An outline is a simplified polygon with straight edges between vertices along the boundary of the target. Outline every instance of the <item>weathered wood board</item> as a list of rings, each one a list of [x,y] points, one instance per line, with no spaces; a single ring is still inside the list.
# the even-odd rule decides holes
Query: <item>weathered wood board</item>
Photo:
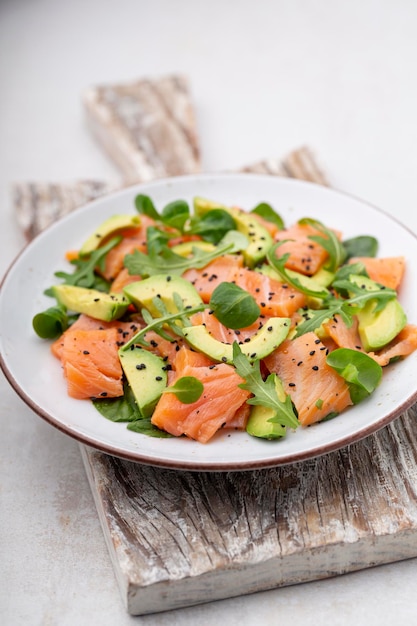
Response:
[[[417,408],[413,407],[394,423],[356,444],[312,460],[267,470],[229,473],[183,472],[150,467],[124,461],[81,446],[84,462],[120,587],[128,611],[134,615],[161,611],[337,575],[417,555]]]
[[[155,79],[142,79],[129,83],[95,86],[87,89],[83,95],[83,100],[90,128],[104,149],[120,169],[126,184],[130,184],[165,177],[200,171],[200,156],[196,121],[187,79],[179,74]]]

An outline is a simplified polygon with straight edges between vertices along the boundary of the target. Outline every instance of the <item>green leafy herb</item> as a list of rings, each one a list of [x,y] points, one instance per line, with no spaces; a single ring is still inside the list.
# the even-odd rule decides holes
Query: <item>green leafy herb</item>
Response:
[[[142,194],[138,194],[135,198],[135,205],[138,212],[152,218],[156,220],[161,219],[150,197],[146,195]]]
[[[168,234],[160,229],[154,226],[149,226],[146,230],[146,244],[147,252],[150,258],[155,258],[165,249],[170,238]]]
[[[322,233],[323,236],[319,235],[310,235],[307,237],[321,246],[329,253],[329,258],[325,265],[326,269],[333,272],[337,270],[337,268],[343,264],[346,256],[345,248],[339,240],[334,232],[323,225],[320,221],[310,218],[302,218],[298,223],[302,225],[310,225]]]
[[[146,277],[157,274],[175,274],[182,275],[187,269],[204,267],[211,261],[218,257],[231,251],[233,247],[233,242],[216,247],[213,251],[204,251],[194,246],[192,257],[184,257],[177,254],[166,246],[160,250],[159,254],[151,256],[136,250],[131,254],[125,255],[124,264],[130,274],[137,274]]]
[[[187,202],[183,200],[176,200],[166,205],[163,209],[160,218],[163,222],[165,224],[182,232],[186,223],[190,217],[190,210],[189,206]]]
[[[200,380],[192,376],[185,376],[180,378],[172,385],[166,388],[163,393],[173,393],[179,401],[185,404],[190,404],[196,402],[201,396],[204,390],[204,385]]]
[[[276,251],[281,245],[290,240],[281,240],[272,246],[268,251],[266,257],[269,263],[276,271],[280,276],[282,280],[304,294],[310,296],[318,298],[326,298],[329,294],[328,290],[323,287],[323,288],[319,290],[310,288],[306,285],[307,281],[303,282],[303,276],[296,276],[296,272],[288,271],[285,265],[290,255],[287,253],[279,257],[276,256]]]
[[[376,361],[366,354],[358,351],[346,348],[340,348],[331,352],[326,358],[326,362],[346,380],[349,385],[351,398],[354,404],[356,404],[371,394],[379,384],[382,378],[382,367]]]
[[[120,242],[123,237],[117,236],[108,241],[108,242],[93,252],[86,258],[82,257],[70,261],[76,268],[73,273],[69,273],[62,271],[55,272],[55,276],[64,280],[64,284],[73,285],[88,288],[94,288],[103,291],[108,291],[108,283],[95,273],[97,268],[103,270],[104,266],[105,258],[108,252]]]
[[[38,336],[44,339],[54,339],[60,336],[68,327],[68,318],[65,307],[59,306],[51,307],[42,312],[35,315],[32,321],[33,328]]]
[[[354,296],[346,299],[330,296],[323,301],[323,308],[317,310],[309,309],[301,314],[305,320],[297,325],[295,337],[299,336],[311,331],[314,331],[327,321],[336,315],[340,315],[347,327],[351,326],[353,320],[353,316],[367,304],[371,300],[375,302],[374,313],[383,309],[388,301],[396,297],[395,290],[382,286],[378,289],[373,291],[364,289],[358,285],[348,280],[339,280],[332,283],[333,288],[343,294],[348,293]]]
[[[355,257],[374,257],[377,255],[378,247],[378,243],[377,239],[371,236],[363,235],[343,241],[343,246],[345,250],[346,254],[346,260]]]
[[[179,336],[183,335],[181,328],[177,322],[179,322],[183,325],[190,325],[189,317],[195,313],[202,311],[208,306],[203,303],[192,307],[185,308],[182,298],[178,294],[174,293],[173,298],[178,311],[173,313],[169,313],[161,299],[155,296],[151,301],[161,314],[161,317],[153,318],[150,312],[145,308],[141,310],[141,313],[146,325],[119,349],[125,351],[129,349],[132,344],[139,344],[146,346],[151,345],[145,339],[146,333],[152,330],[164,338],[170,341],[176,340],[165,331],[167,327]]]
[[[151,423],[151,418],[144,418],[142,415],[136,402],[132,391],[129,385],[125,383],[124,388],[124,395],[118,398],[102,399],[94,399],[93,404],[102,416],[111,421],[116,422],[126,422],[129,430],[150,436],[164,438],[172,436],[170,434],[159,429]]]
[[[258,215],[263,218],[267,221],[276,225],[280,230],[284,230],[285,226],[284,222],[280,215],[276,213],[274,209],[268,203],[264,203],[264,202],[257,205],[251,212]]]
[[[94,407],[107,419],[114,422],[131,422],[142,418],[139,408],[136,402],[132,391],[129,385],[125,383],[124,388],[124,395],[116,398],[102,399],[94,399],[93,402]]]
[[[152,424],[151,418],[146,418],[128,422],[127,429],[132,431],[138,433],[157,438],[170,438],[173,436],[171,434],[165,431],[161,430]]]
[[[214,290],[211,296],[209,304],[218,320],[228,328],[237,329],[244,328],[251,325],[260,316],[260,309],[253,296],[245,290],[233,283],[221,282]]]
[[[198,234],[205,240],[215,244],[219,243],[228,232],[236,228],[235,222],[232,216],[225,210],[218,208],[209,211],[200,217],[195,217],[192,219],[190,228],[187,230],[187,234]]]
[[[253,394],[247,401],[248,404],[259,405],[272,408],[275,412],[275,416],[268,420],[294,429],[298,427],[299,423],[294,411],[293,405],[290,396],[287,395],[283,403],[278,397],[275,382],[276,374],[270,374],[265,381],[262,378],[260,370],[260,362],[256,359],[252,364],[249,360],[242,352],[237,342],[233,343],[233,360],[237,373],[246,381],[238,386],[249,391]]]
[[[395,290],[376,283],[374,284],[379,286],[373,290],[366,289],[352,281],[348,280],[336,280],[332,283],[332,287],[337,291],[342,292],[347,292],[354,295],[344,301],[342,306],[345,313],[353,314],[365,306],[365,304],[371,300],[375,302],[374,312],[376,313],[384,309],[388,301],[397,297],[397,294]]]

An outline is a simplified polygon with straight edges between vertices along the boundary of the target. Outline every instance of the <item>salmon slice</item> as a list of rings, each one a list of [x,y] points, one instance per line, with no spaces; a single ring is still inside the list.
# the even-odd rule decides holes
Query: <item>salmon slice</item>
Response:
[[[252,294],[261,310],[261,315],[273,317],[290,317],[300,308],[306,304],[306,296],[289,285],[256,271],[246,268],[242,268],[238,273],[236,279],[236,284],[251,294]]]
[[[128,254],[133,253],[136,249],[143,252],[146,252],[146,232],[148,227],[154,225],[155,221],[151,218],[145,215],[140,215],[141,222],[139,227],[127,229],[120,232],[123,237],[119,244],[112,248],[106,255],[104,269],[102,274],[107,281],[114,281],[124,266],[124,257]]]
[[[335,344],[335,347],[343,347],[364,352],[364,350],[359,336],[358,327],[358,320],[354,317],[351,327],[347,327],[340,315],[336,315],[330,321],[323,323],[323,329],[327,336],[333,340]]]
[[[105,330],[113,328],[117,329],[117,348],[127,342],[134,334],[140,330],[142,321],[134,317],[129,322],[121,322],[117,320],[109,322],[102,321],[83,314],[81,314],[71,327],[64,332],[58,339],[51,344],[51,352],[56,358],[61,359],[64,345],[64,339],[67,333],[76,330]]]
[[[408,356],[417,349],[417,326],[409,324],[405,326],[405,327],[389,345],[376,353],[368,353],[376,362],[383,367],[389,364],[390,360],[395,358]]]
[[[205,268],[188,270],[182,275],[194,285],[204,302],[208,303],[215,288],[222,282],[234,283],[251,294],[255,299],[261,311],[261,315],[273,317],[291,317],[297,310],[306,304],[306,296],[287,284],[283,283],[257,271],[244,267],[241,257],[226,255],[209,263]]]
[[[106,397],[118,397],[123,395],[122,369],[117,350],[118,332],[116,328],[109,328],[105,330],[70,330],[65,333],[63,344],[61,359],[66,380],[68,395],[73,398],[82,399]]]
[[[151,422],[156,426],[176,436],[185,435],[202,443],[207,443],[220,428],[238,424],[243,424],[245,420],[245,414],[242,406],[249,396],[249,392],[238,387],[243,381],[232,366],[225,364],[215,364],[206,356],[183,347],[179,350],[174,364],[175,372],[171,372],[170,384],[174,383],[178,378],[186,376],[193,376],[202,382],[205,390],[198,400],[190,404],[183,403],[172,393],[163,394],[154,411]]]
[[[123,268],[117,275],[113,282],[111,283],[110,290],[111,293],[122,293],[124,287],[134,282],[137,282],[143,278],[139,275],[130,275],[127,268]]]
[[[166,331],[167,334],[172,336],[172,341],[160,336],[155,331],[151,330],[145,334],[144,339],[151,344],[147,349],[164,359],[167,363],[168,370],[170,369],[175,361],[177,353],[182,346],[186,344],[185,339],[175,335],[169,331]]]
[[[285,341],[270,355],[264,359],[264,363],[270,372],[274,372],[282,379],[285,391],[289,394],[297,410],[300,423],[305,426],[318,422],[333,413],[339,413],[352,404],[348,386],[342,377],[326,363],[327,349],[315,333],[311,332],[294,339]]]
[[[238,270],[243,267],[243,258],[239,255],[224,255],[215,259],[202,269],[191,269],[187,270],[183,273],[183,277],[193,284],[203,301],[208,303],[215,288],[222,282],[235,282]]]
[[[354,257],[349,260],[349,264],[360,262],[364,265],[369,276],[373,280],[387,287],[397,290],[402,282],[405,270],[405,258],[401,256],[395,257],[383,257],[379,258],[369,257]]]
[[[204,325],[209,333],[211,335],[220,342],[231,344],[235,341],[240,343],[251,337],[256,332],[267,322],[269,318],[259,318],[251,326],[237,330],[230,329],[222,324],[210,310],[204,309],[203,311],[195,314],[190,318],[193,325]]]
[[[321,245],[308,238],[312,235],[320,235],[321,233],[311,225],[301,225],[297,223],[287,229],[283,230],[277,232],[274,238],[276,242],[288,239],[292,240],[282,244],[277,250],[276,255],[280,257],[289,252],[289,257],[285,265],[289,269],[293,270],[308,276],[312,276],[321,268],[328,257],[327,251]]]

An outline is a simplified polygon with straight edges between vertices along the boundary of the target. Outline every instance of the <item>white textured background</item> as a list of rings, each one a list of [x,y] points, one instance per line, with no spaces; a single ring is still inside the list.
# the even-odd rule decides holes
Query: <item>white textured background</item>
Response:
[[[117,172],[97,146],[86,128],[79,94],[89,85],[183,72],[190,78],[206,170],[231,169],[265,157],[279,157],[306,143],[314,150],[333,185],[383,208],[417,232],[417,3],[412,0],[251,0],[112,0],[1,0],[0,5],[0,267],[1,275],[24,242],[13,217],[9,189],[14,180],[68,181],[81,177],[116,178]],[[0,392],[1,425],[0,444],[0,622],[6,625],[114,625],[132,624],[181,626],[221,624],[244,626],[285,624],[380,625],[417,623],[416,559],[333,579],[155,616],[129,618],[124,611],[76,444],[35,417],[14,394],[2,378]]]

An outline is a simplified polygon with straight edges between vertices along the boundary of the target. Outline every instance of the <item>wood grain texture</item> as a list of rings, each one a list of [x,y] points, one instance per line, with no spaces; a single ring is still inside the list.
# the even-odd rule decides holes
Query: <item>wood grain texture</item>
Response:
[[[270,158],[248,165],[242,168],[242,172],[272,175],[287,177],[313,182],[323,185],[328,186],[328,181],[318,164],[315,156],[310,148],[306,146],[303,146],[290,152],[283,159]]]
[[[167,177],[200,171],[200,156],[196,120],[188,82],[184,76],[176,75],[153,79],[143,79],[130,83],[90,87],[82,96],[90,128],[106,152],[120,169],[125,184],[148,181],[157,178]]]
[[[417,555],[417,412],[414,406],[394,423],[362,441],[340,450],[305,462],[267,470],[229,473],[181,472],[130,463],[83,447],[82,453],[117,576],[128,611],[135,615],[181,607],[336,575]]]
[[[67,183],[39,182],[16,182],[12,187],[12,199],[17,221],[28,242],[48,226],[67,214],[97,198],[116,189],[116,185],[105,181],[93,180],[80,180]]]

